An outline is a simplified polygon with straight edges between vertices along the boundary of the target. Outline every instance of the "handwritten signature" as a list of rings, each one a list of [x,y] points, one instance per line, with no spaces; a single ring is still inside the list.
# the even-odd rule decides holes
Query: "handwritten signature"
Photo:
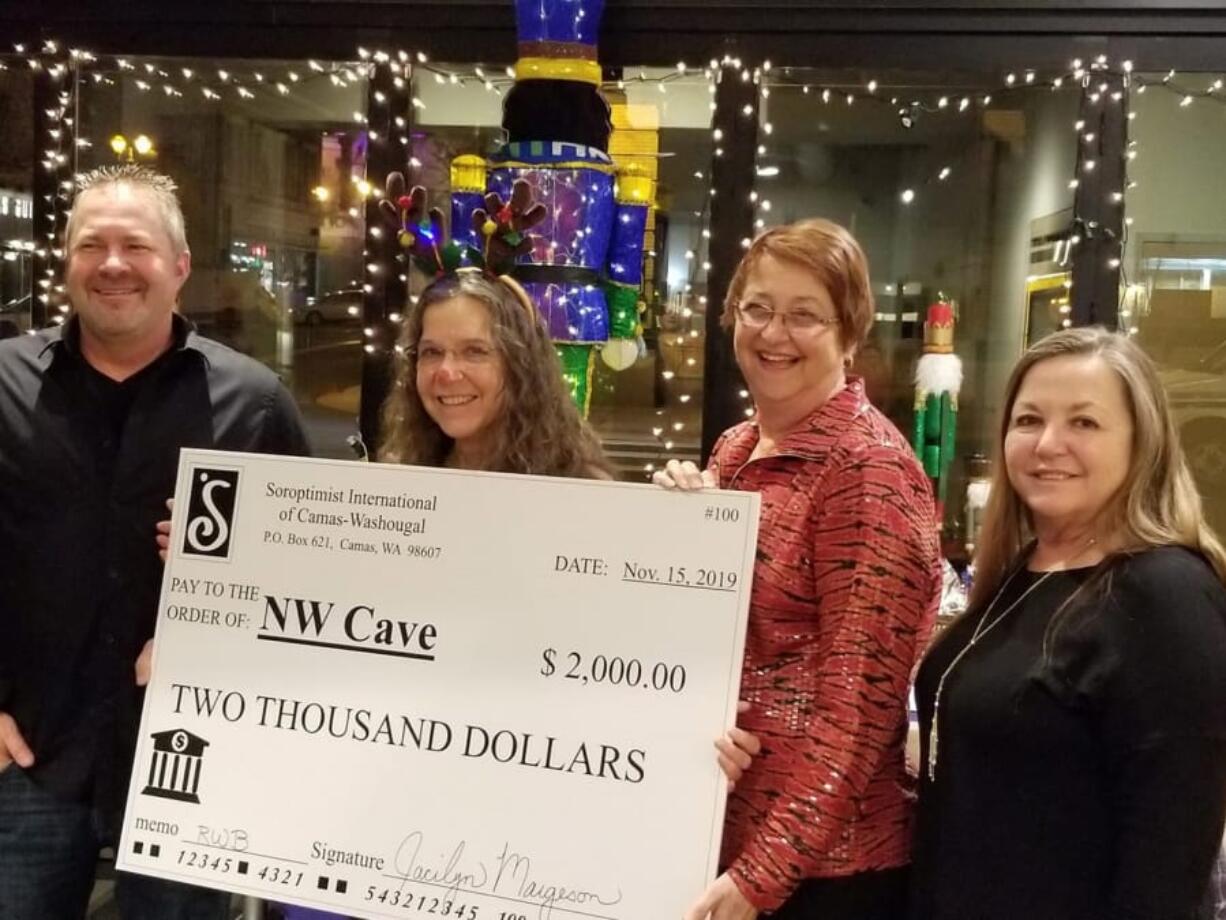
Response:
[[[427,845],[422,831],[414,831],[403,839],[397,849],[392,873],[403,880],[443,886],[453,893],[464,891],[540,902],[540,918],[550,918],[555,908],[564,913],[569,905],[580,905],[610,907],[622,902],[622,893],[619,886],[615,895],[545,880],[533,874],[531,857],[516,851],[510,842],[504,843],[500,853],[489,861],[469,858],[466,854],[469,845],[463,840],[457,842],[450,852]],[[427,858],[433,852],[441,854],[437,861]],[[423,849],[428,855],[423,859]]]

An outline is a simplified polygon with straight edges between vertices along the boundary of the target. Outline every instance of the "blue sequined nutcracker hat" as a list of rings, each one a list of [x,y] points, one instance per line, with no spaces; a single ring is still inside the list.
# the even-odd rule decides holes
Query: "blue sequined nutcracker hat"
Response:
[[[519,59],[516,65],[516,78],[520,80],[547,79],[576,81],[599,85],[601,81],[601,72],[597,57],[597,37],[605,0],[515,0],[519,48]]]

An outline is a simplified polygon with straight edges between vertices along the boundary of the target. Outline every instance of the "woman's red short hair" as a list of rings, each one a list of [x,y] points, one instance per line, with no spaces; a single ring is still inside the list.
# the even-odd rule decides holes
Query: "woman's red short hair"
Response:
[[[756,238],[738,265],[725,299],[721,323],[728,330],[735,325],[735,309],[743,294],[750,274],[765,256],[810,270],[827,290],[837,312],[841,342],[846,351],[853,351],[863,344],[874,319],[875,306],[870,283],[867,258],[856,239],[842,226],[824,219],[811,219],[773,228]]]

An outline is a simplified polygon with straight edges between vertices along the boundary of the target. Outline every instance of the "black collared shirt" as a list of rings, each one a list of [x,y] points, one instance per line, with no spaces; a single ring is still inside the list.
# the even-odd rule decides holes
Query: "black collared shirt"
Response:
[[[196,333],[176,314],[173,347],[135,376],[118,383],[97,372],[81,357],[76,324],[0,342],[0,710],[12,715],[37,758],[30,778],[61,797],[96,804],[110,824],[123,807],[142,698],[134,684],[134,661],[154,628],[162,570],[154,539],[156,521],[166,518],[165,500],[173,494],[180,447],[302,455],[310,452],[294,399],[266,367]]]

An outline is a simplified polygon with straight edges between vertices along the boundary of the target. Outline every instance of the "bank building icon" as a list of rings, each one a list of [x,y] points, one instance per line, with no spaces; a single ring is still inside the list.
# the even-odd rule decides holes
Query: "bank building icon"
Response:
[[[204,752],[209,742],[183,729],[175,729],[150,734],[154,742],[154,751],[148,776],[148,783],[142,794],[199,804],[198,792]]]

